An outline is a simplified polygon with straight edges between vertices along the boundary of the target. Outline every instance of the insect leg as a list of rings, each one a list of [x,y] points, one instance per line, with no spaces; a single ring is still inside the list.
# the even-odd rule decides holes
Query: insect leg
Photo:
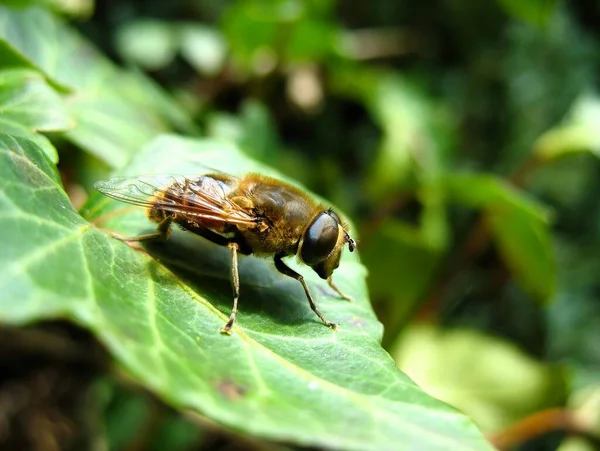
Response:
[[[184,229],[201,236],[218,245],[223,246],[229,246],[233,242],[238,243],[238,253],[245,255],[250,255],[252,252],[241,235],[237,235],[232,238],[226,237],[207,228],[192,222],[180,224]]]
[[[136,242],[152,240],[159,239],[166,240],[169,236],[171,231],[170,227],[173,220],[173,216],[167,216],[157,225],[157,231],[153,233],[145,234],[135,237],[123,237],[117,234],[113,234],[114,237],[126,242]]]
[[[282,255],[276,255],[274,258],[274,262],[276,267],[279,272],[295,279],[301,283],[306,295],[309,302],[311,308],[315,313],[322,321],[326,325],[331,328],[335,330],[339,329],[339,325],[331,322],[327,320],[317,307],[314,301],[306,283],[302,275],[296,272],[290,268],[284,263],[282,259]]]
[[[351,302],[354,300],[352,297],[346,294],[339,289],[335,284],[332,279],[332,275],[327,278],[327,281],[330,287],[335,291],[343,298]]]
[[[221,332],[227,334],[231,334],[231,329],[236,319],[237,311],[237,307],[240,289],[239,285],[238,262],[237,254],[238,254],[239,245],[234,242],[227,244],[231,251],[232,261],[231,280],[233,291],[233,295],[234,299],[232,311],[229,320],[221,330]]]

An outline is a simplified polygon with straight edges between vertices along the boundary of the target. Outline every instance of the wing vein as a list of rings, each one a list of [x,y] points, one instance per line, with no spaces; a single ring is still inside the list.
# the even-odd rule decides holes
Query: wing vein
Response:
[[[200,221],[204,220],[209,221],[216,226],[229,224],[249,228],[257,227],[258,223],[253,213],[234,202],[228,197],[231,191],[227,191],[225,182],[208,175],[193,179],[180,176],[148,176],[116,178],[96,183],[95,187],[107,197],[127,203],[148,208],[179,214],[190,219]]]

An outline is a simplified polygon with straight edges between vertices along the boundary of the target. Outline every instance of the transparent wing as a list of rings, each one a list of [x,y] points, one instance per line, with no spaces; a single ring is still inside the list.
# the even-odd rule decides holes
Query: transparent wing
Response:
[[[97,190],[109,197],[123,202],[146,207],[151,207],[155,206],[158,199],[168,188],[172,193],[169,200],[164,202],[176,208],[182,201],[175,198],[178,191],[182,197],[187,183],[187,178],[182,176],[140,176],[138,177],[118,177],[105,181],[98,181],[93,185]]]
[[[105,181],[100,181],[95,184],[95,188],[108,197],[131,204],[181,214],[192,218],[209,220],[225,224],[243,225],[250,228],[256,227],[258,223],[252,212],[239,206],[227,197],[232,188],[227,182],[207,176],[203,176],[195,179],[177,175],[160,175],[156,176],[146,176],[115,178]],[[233,176],[227,181],[236,181]]]

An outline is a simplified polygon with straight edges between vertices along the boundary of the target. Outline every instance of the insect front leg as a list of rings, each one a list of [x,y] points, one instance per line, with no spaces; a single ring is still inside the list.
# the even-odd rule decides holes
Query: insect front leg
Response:
[[[231,252],[232,261],[231,274],[231,282],[233,291],[233,295],[234,299],[232,311],[229,320],[221,330],[221,332],[227,334],[231,334],[231,329],[236,320],[237,312],[237,308],[240,290],[240,286],[238,268],[238,256],[239,244],[235,242],[231,242],[227,244]]]
[[[301,283],[304,290],[310,306],[315,313],[322,321],[326,325],[334,330],[338,330],[339,325],[328,320],[324,316],[317,307],[314,301],[306,283],[304,280],[303,276],[290,268],[284,263],[282,259],[283,255],[276,255],[274,258],[274,262],[276,267],[279,272],[295,279]]]
[[[350,296],[341,291],[334,283],[332,279],[332,275],[327,278],[328,285],[343,298],[351,302],[353,302],[354,299]]]

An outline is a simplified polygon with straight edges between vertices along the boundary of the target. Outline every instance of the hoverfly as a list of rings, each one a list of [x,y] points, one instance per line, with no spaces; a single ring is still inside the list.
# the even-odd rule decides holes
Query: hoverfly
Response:
[[[148,219],[158,224],[156,232],[132,238],[123,238],[124,241],[141,241],[155,239],[167,239],[174,223],[219,245],[227,246],[231,253],[231,282],[233,290],[233,307],[229,319],[221,331],[229,335],[237,316],[239,295],[238,254],[265,257],[273,256],[275,267],[280,273],[293,278],[301,283],[311,308],[324,324],[336,330],[338,325],[328,320],[318,309],[303,277],[284,263],[283,257],[297,255],[300,261],[309,266],[343,298],[350,300],[332,281],[332,273],[339,265],[343,247],[347,244],[351,253],[357,244],[349,235],[348,229],[333,210],[318,203],[299,189],[277,179],[256,174],[249,174],[240,178],[222,173],[214,173],[194,178],[179,176],[156,176],[112,179],[95,183],[95,187],[106,196],[128,203],[146,207]]]

